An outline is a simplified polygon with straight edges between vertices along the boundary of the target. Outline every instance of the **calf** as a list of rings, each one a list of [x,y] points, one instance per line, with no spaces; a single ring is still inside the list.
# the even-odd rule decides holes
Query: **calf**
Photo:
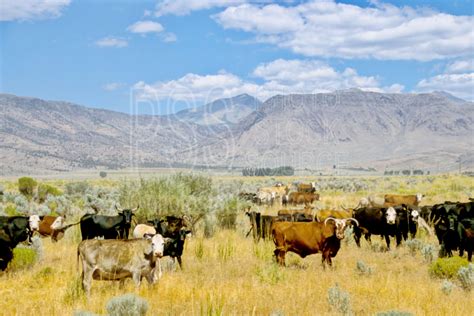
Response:
[[[332,263],[331,257],[335,257],[340,247],[340,240],[344,238],[344,232],[349,221],[353,221],[357,224],[357,220],[352,218],[344,219],[327,218],[323,223],[317,222],[305,223],[277,222],[272,225],[272,236],[276,247],[274,254],[278,263],[283,266],[285,265],[285,256],[288,251],[294,252],[303,258],[311,254],[322,253],[322,263],[324,268],[326,262],[330,267]]]
[[[160,259],[164,254],[165,240],[161,235],[157,234],[147,239],[117,240],[84,240],[78,245],[77,256],[78,264],[80,258],[82,265],[82,272],[81,276],[83,289],[89,296],[92,280],[122,280],[126,278],[132,278],[138,288],[144,276],[150,285],[161,279],[162,273]],[[158,276],[157,273],[157,265],[158,267]]]
[[[300,205],[302,204],[309,205],[318,200],[319,200],[320,196],[318,193],[313,193],[295,192],[291,192],[286,199],[288,204],[295,205]]]

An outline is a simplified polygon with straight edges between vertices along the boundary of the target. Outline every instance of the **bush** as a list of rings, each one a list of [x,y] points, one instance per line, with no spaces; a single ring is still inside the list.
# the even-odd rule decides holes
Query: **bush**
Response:
[[[101,172],[99,174],[101,178],[103,178],[107,177],[107,172],[103,171],[99,171]]]
[[[446,295],[449,295],[452,291],[455,285],[451,282],[448,280],[444,280],[442,284],[441,283],[441,288],[442,292]]]
[[[436,256],[436,251],[434,246],[430,244],[426,244],[422,247],[421,252],[422,254],[425,262],[430,263],[431,263],[435,260]]]
[[[414,256],[416,255],[416,252],[422,248],[423,244],[420,240],[416,239],[406,240],[406,244],[409,249],[411,255]]]
[[[106,306],[106,308],[110,316],[143,316],[147,314],[148,308],[148,302],[136,295],[132,294],[127,294],[115,297],[109,300]]]
[[[69,283],[67,289],[66,287],[66,292],[63,298],[64,303],[67,304],[73,304],[77,301],[86,297],[82,288],[82,282],[81,277],[77,277],[70,283]]]
[[[38,195],[37,195],[39,204],[40,203],[44,203],[49,195],[56,196],[62,195],[62,192],[57,188],[48,184],[45,184],[43,183],[38,185]]]
[[[363,261],[359,260],[358,259],[356,266],[356,272],[360,275],[364,276],[368,276],[372,274],[373,270],[373,268],[365,264]]]
[[[22,194],[29,199],[30,199],[34,196],[35,190],[37,186],[37,183],[33,178],[29,177],[23,177],[18,179],[18,188],[21,194]]]
[[[470,263],[467,267],[461,267],[458,272],[457,275],[458,280],[461,284],[461,288],[466,291],[471,291],[474,287],[474,264]]]
[[[71,196],[78,195],[76,196],[84,195],[86,192],[90,187],[90,186],[86,181],[83,181],[79,182],[71,182],[66,184],[65,186],[65,190],[66,194]]]
[[[10,268],[11,268],[15,270],[20,270],[28,268],[34,265],[37,259],[37,255],[36,250],[19,246],[13,250],[13,259],[10,264]]]
[[[255,272],[259,279],[262,283],[266,283],[272,285],[274,285],[278,283],[283,280],[284,280],[284,276],[283,271],[276,263],[269,264],[271,265],[265,264],[264,266],[256,268]]]
[[[329,288],[328,293],[328,302],[331,308],[332,309],[344,315],[351,315],[352,313],[350,301],[350,294],[340,289],[337,284],[333,287]]]
[[[458,270],[462,267],[466,267],[468,264],[468,260],[457,256],[454,257],[446,258],[439,258],[434,262],[430,265],[429,271],[431,276],[444,279],[452,279],[456,277]]]
[[[29,212],[29,203],[26,197],[22,195],[17,195],[14,200],[16,213],[22,214],[25,215]]]
[[[219,210],[217,212],[217,222],[219,227],[225,229],[235,229],[236,225],[236,222],[238,211],[242,209],[240,200],[236,197],[231,197],[233,198],[228,199],[224,202],[224,206]]]

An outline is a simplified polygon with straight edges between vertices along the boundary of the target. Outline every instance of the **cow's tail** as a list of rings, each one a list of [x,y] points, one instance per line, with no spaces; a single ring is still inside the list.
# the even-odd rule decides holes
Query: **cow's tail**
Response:
[[[60,230],[64,231],[73,226],[80,224],[81,221],[79,221],[76,223],[69,224],[64,226],[59,229]]]
[[[76,266],[76,271],[79,272],[79,263],[80,251],[78,246],[77,251]]]

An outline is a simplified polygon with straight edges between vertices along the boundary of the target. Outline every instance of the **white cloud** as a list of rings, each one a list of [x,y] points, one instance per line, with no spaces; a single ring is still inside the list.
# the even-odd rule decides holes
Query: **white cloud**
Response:
[[[349,58],[370,58],[400,60],[410,59],[423,61],[463,56],[472,56],[474,41],[473,16],[456,16],[429,10],[425,8],[398,7],[376,1],[371,4],[375,6],[365,8],[354,5],[338,3],[332,0],[319,0],[292,6],[284,6],[273,4],[261,6],[249,4],[228,7],[212,17],[226,29],[235,29],[253,33],[258,42],[269,43],[306,56],[315,56]]]
[[[115,47],[120,48],[128,46],[128,41],[124,39],[120,38],[112,37],[106,37],[96,41],[95,44],[100,47]]]
[[[223,71],[214,75],[201,75],[189,73],[178,79],[165,82],[159,82],[152,84],[148,84],[142,81],[134,85],[136,95],[141,99],[160,100],[167,99],[191,102],[209,102],[219,98],[230,97],[244,93],[253,95],[263,100],[278,94],[309,93],[330,92],[341,89],[357,88],[368,91],[377,91],[400,92],[405,88],[398,84],[387,87],[381,87],[378,78],[370,76],[360,76],[355,69],[349,68],[339,71],[320,61],[308,60],[287,60],[279,59],[268,63],[261,64],[253,70],[253,75],[263,81],[261,84],[243,79],[233,74]]]
[[[163,31],[164,29],[162,25],[160,23],[151,21],[139,21],[127,27],[127,30],[133,33],[143,34],[150,33],[159,33]]]
[[[0,0],[0,21],[29,20],[51,18],[56,18],[60,16],[62,12],[61,11],[70,4],[71,0]]]
[[[177,40],[177,36],[173,33],[169,32],[169,33],[164,34],[162,38],[164,42],[176,42]]]
[[[472,59],[468,59],[466,60],[458,60],[451,63],[447,66],[446,72],[451,73],[459,73],[470,72],[474,72],[474,60]]]
[[[104,84],[102,88],[107,91],[114,91],[122,88],[126,85],[123,83],[117,82],[114,82],[110,83]]]
[[[241,4],[247,2],[244,0],[162,0],[157,3],[155,15],[160,16],[171,14],[172,15],[186,15],[193,11],[197,10],[210,9],[214,7],[224,7]]]
[[[416,91],[421,92],[444,91],[449,93],[457,97],[461,98],[465,100],[474,101],[474,72],[470,72],[470,73],[452,74],[447,73],[441,74],[422,80],[418,83],[416,87]]]

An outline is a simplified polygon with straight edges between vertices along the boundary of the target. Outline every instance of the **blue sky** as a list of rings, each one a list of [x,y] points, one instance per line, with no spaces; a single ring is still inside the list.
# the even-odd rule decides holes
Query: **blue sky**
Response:
[[[63,100],[90,106],[128,112],[132,110],[147,113],[165,113],[246,92],[263,100],[277,94],[324,92],[350,88],[398,93],[444,90],[464,99],[474,100],[474,68],[473,64],[474,42],[473,2],[465,0],[451,1],[403,0],[381,1],[288,1],[282,2],[233,0],[93,1],[59,0],[55,1],[33,0],[3,0],[0,15],[0,92],[53,100]]]

